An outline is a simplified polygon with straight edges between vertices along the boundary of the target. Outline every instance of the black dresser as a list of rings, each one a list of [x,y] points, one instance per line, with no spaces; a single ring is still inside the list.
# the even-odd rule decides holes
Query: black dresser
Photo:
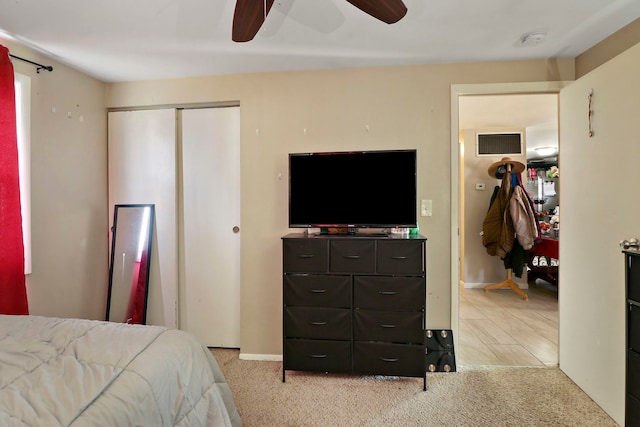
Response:
[[[426,238],[419,236],[405,237],[289,234],[283,237],[283,383],[286,370],[420,377],[424,379],[423,389],[426,390],[425,306],[426,302]]]
[[[624,251],[625,257],[625,268],[627,312],[626,381],[625,426],[640,426],[640,252],[628,250],[630,251]]]

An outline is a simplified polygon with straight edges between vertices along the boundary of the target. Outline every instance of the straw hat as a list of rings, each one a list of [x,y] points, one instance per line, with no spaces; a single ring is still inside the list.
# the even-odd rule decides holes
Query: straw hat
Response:
[[[511,173],[522,173],[525,169],[525,165],[522,163],[512,159],[509,157],[504,157],[499,161],[494,163],[488,168],[488,173],[491,178],[496,178],[500,179],[506,171],[506,165],[509,164],[511,165]]]

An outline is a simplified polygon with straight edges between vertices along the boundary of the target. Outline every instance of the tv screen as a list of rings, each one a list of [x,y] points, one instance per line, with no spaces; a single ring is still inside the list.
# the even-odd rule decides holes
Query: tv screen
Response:
[[[416,150],[391,150],[385,151],[330,152],[322,153],[293,153],[289,155],[289,228],[320,227],[382,228],[395,227],[416,227],[417,220],[416,187]]]

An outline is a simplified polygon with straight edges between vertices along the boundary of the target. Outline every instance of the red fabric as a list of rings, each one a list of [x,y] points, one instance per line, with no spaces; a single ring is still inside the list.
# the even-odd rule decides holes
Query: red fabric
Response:
[[[535,244],[530,253],[537,255],[543,255],[552,258],[559,259],[559,241],[557,240],[546,237],[541,237]]]
[[[136,324],[144,324],[145,301],[147,281],[148,271],[147,250],[144,250],[141,255],[141,260],[136,262],[134,268],[130,297],[127,312],[127,323]]]
[[[142,320],[140,304],[140,299],[139,278],[141,262],[138,261],[134,263],[132,276],[133,276],[128,305],[126,316],[126,323],[135,324],[141,324]]]
[[[0,231],[0,314],[28,314],[28,306],[24,270],[24,252],[21,215],[16,124],[14,73],[7,48],[0,45]]]

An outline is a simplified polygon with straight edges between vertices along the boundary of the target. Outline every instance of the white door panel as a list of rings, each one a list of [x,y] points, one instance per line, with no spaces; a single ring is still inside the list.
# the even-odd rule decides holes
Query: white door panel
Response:
[[[113,112],[108,113],[108,160],[110,224],[112,226],[114,204],[155,203],[155,231],[153,241],[147,312],[147,323],[175,328],[177,324],[176,314],[178,269],[177,258],[176,194],[176,110],[173,109]]]
[[[192,333],[209,347],[240,347],[240,121],[239,107],[182,110],[182,160],[184,227],[184,284],[181,294],[184,298],[181,328]]]
[[[640,60],[640,45],[635,45],[566,87],[560,94],[560,194],[561,198],[560,225],[561,230],[559,284],[560,338],[560,368],[619,424],[624,425],[626,340],[625,329],[625,265],[619,242],[624,239],[640,238],[640,222],[638,218],[640,200],[637,196],[637,184],[640,180],[638,132],[638,112],[640,108],[640,87],[637,83]]]

